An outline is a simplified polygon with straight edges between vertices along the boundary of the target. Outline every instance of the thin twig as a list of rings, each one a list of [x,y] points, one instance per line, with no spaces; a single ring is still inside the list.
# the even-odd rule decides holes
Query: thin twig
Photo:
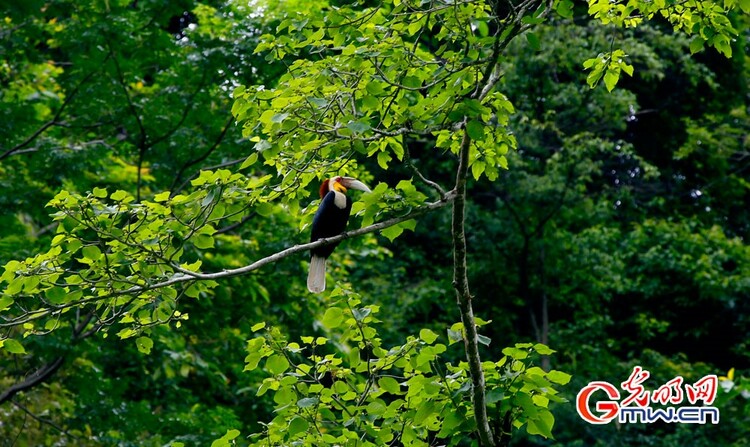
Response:
[[[146,152],[150,146],[148,139],[148,135],[139,112],[131,96],[120,65],[110,41],[106,42],[115,67],[118,82],[124,94],[129,109],[135,120],[139,130],[138,149],[137,171],[136,192],[136,201],[140,202],[141,197],[142,175],[142,166]]]
[[[78,438],[52,421],[41,417],[36,415],[23,405],[15,400],[11,400],[12,404],[41,424],[45,424],[52,427],[61,433],[76,439]]]
[[[234,121],[234,117],[230,117],[230,118],[222,129],[212,145],[200,156],[187,162],[180,168],[173,181],[170,190],[174,187],[181,178],[185,171],[190,167],[205,160],[207,158],[219,147],[231,125]]]
[[[446,194],[445,190],[438,184],[430,180],[423,176],[423,175],[413,163],[411,157],[410,152],[406,146],[402,143],[404,147],[405,151],[404,155],[404,161],[407,166],[414,172],[421,181],[430,187],[434,189],[438,193],[440,197],[444,197]]]
[[[257,212],[252,212],[247,215],[243,217],[240,221],[222,228],[218,229],[214,234],[222,234],[230,232],[243,225],[257,215]]]
[[[61,124],[59,120],[63,112],[70,103],[76,96],[81,87],[97,72],[95,70],[84,77],[67,96],[53,117],[34,132],[22,142],[0,154],[0,161],[8,157],[8,156],[21,153],[21,150],[27,146],[49,128]]]

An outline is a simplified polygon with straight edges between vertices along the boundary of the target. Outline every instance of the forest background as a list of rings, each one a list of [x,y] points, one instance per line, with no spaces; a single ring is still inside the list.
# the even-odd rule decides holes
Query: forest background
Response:
[[[750,117],[748,113],[748,2],[654,2],[656,10],[626,8],[604,15],[602,2],[521,2],[506,11],[507,22],[492,23],[502,7],[496,2],[384,2],[262,1],[31,0],[0,5],[0,266],[0,446],[155,446],[255,444],[475,445],[482,436],[477,424],[454,278],[451,192],[467,141],[466,262],[487,388],[486,405],[496,445],[747,445],[750,435],[750,247]],[[719,424],[586,424],[575,411],[575,394],[590,381],[623,382],[637,364],[650,371],[652,389],[679,375],[689,383],[711,373],[721,377]],[[395,226],[345,239],[329,261],[329,289],[317,296],[305,289],[308,257],[302,249],[248,270],[243,267],[308,240],[319,180],[338,173],[357,175],[375,192],[357,196],[350,230],[385,221]],[[343,127],[324,127],[335,102],[354,111],[333,116]],[[297,98],[301,85],[321,94]],[[474,71],[480,89],[461,73]],[[457,106],[446,112],[434,97]]]

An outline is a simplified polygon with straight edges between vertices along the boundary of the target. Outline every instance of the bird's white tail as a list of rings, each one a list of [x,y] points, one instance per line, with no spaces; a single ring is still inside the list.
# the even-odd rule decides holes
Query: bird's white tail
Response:
[[[312,255],[310,263],[310,267],[307,282],[308,290],[313,293],[319,293],[325,290],[326,286],[326,258]]]

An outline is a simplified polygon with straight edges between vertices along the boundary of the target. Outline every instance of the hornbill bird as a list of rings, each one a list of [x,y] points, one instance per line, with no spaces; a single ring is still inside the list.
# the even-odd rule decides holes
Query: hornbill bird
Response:
[[[361,182],[353,178],[337,176],[324,181],[320,188],[321,202],[312,222],[311,242],[336,236],[342,233],[346,227],[352,206],[352,201],[346,194],[348,188],[371,192],[369,188]],[[311,249],[311,255],[310,268],[306,285],[311,293],[319,293],[325,290],[326,284],[325,271],[327,259],[339,243],[335,243]]]

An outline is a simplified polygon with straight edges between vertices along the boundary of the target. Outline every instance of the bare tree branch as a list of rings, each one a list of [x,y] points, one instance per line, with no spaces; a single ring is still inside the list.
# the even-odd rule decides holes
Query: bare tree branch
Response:
[[[56,373],[64,362],[66,356],[62,355],[55,358],[50,362],[44,365],[28,376],[22,381],[11,386],[0,394],[0,405],[7,401],[12,399],[17,393],[30,389],[44,382]],[[94,318],[94,311],[88,313],[85,317],[74,326],[72,331],[71,338],[73,343],[92,335],[94,331],[83,333],[84,330]],[[26,412],[35,419],[40,420],[34,415],[29,412]],[[17,402],[13,401],[13,403],[21,408]],[[67,434],[65,431],[56,427],[61,431]],[[50,425],[54,425],[50,421]]]
[[[454,265],[454,273],[453,286],[456,291],[457,299],[464,328],[464,343],[472,381],[472,399],[479,437],[483,446],[493,446],[493,437],[486,410],[485,383],[478,347],[478,335],[474,318],[468,279],[466,255],[466,242],[464,221],[465,215],[466,189],[470,146],[471,140],[466,129],[464,130],[457,171],[452,217],[452,230]]]
[[[142,286],[135,286],[126,290],[94,298],[81,300],[64,306],[57,306],[48,309],[41,313],[35,312],[25,318],[4,323],[0,326],[15,326],[38,317],[60,311],[64,308],[76,306],[123,295],[137,295],[143,292],[186,282],[198,280],[213,280],[241,275],[251,272],[271,263],[276,262],[289,256],[321,246],[336,243],[340,241],[384,229],[446,206],[455,199],[455,194],[451,191],[442,196],[440,200],[413,211],[407,215],[393,218],[359,229],[343,233],[337,236],[291,247],[261,259],[249,265],[240,268],[224,270],[220,272],[210,273],[198,273],[183,268],[176,264],[172,266],[178,273],[168,280]],[[60,356],[40,368],[24,380],[11,386],[0,394],[0,405],[11,399],[18,393],[30,389],[44,382],[54,375],[64,362],[64,356]],[[94,314],[90,313],[74,327],[72,336],[74,340],[90,336],[98,329],[97,325],[87,332],[82,332],[94,318]]]
[[[82,86],[97,73],[94,71],[85,76],[66,97],[53,117],[34,132],[22,142],[0,154],[0,161],[12,155],[22,153],[22,149],[31,144],[34,140],[51,127],[61,124],[59,120],[63,112],[72,101]],[[30,150],[25,152],[34,152]]]
[[[0,394],[0,405],[13,398],[18,393],[24,391],[44,382],[56,372],[62,365],[64,361],[64,356],[60,356],[48,363],[47,363],[30,375],[24,380],[11,386],[1,393]]]
[[[451,192],[436,202],[430,203],[423,207],[416,209],[407,215],[396,217],[361,228],[343,233],[337,236],[291,247],[261,259],[243,267],[212,273],[199,273],[184,269],[178,265],[171,266],[185,275],[178,276],[167,281],[149,286],[140,286],[129,289],[120,294],[138,293],[148,290],[194,279],[207,280],[212,280],[245,274],[258,269],[266,265],[280,260],[297,253],[307,251],[318,247],[335,243],[351,238],[381,230],[412,219],[426,213],[446,206],[455,200],[456,195]]]
[[[143,285],[138,285],[125,289],[60,305],[52,305],[46,308],[28,312],[20,317],[13,319],[8,319],[0,323],[0,327],[13,327],[41,317],[63,311],[64,309],[76,307],[109,299],[117,296],[132,295],[136,296],[144,292],[198,280],[214,280],[242,275],[257,270],[262,267],[298,253],[307,251],[322,246],[336,243],[351,238],[381,230],[415,218],[419,216],[444,207],[452,203],[456,196],[453,191],[450,191],[438,201],[427,204],[405,215],[389,219],[358,229],[346,232],[334,237],[294,246],[260,259],[248,265],[238,268],[209,273],[201,273],[185,269],[176,263],[169,265],[177,272],[168,279]]]
[[[453,282],[464,328],[464,343],[472,381],[472,402],[481,446],[491,447],[495,445],[495,441],[487,414],[485,388],[485,381],[478,348],[478,338],[471,300],[471,293],[469,288],[466,256],[465,215],[466,189],[471,139],[466,128],[467,119],[463,118],[462,127],[463,135],[459,153],[452,218],[452,230],[454,265],[454,278]],[[470,96],[481,101],[490,93],[502,76],[502,72],[498,63],[500,55],[512,39],[529,27],[522,24],[522,20],[526,12],[536,7],[542,1],[534,0],[524,0],[513,13],[513,20],[504,24],[499,17],[494,18],[498,25],[490,61],[485,68],[481,79]],[[547,0],[546,10],[542,14],[547,14],[552,6],[551,0]]]

